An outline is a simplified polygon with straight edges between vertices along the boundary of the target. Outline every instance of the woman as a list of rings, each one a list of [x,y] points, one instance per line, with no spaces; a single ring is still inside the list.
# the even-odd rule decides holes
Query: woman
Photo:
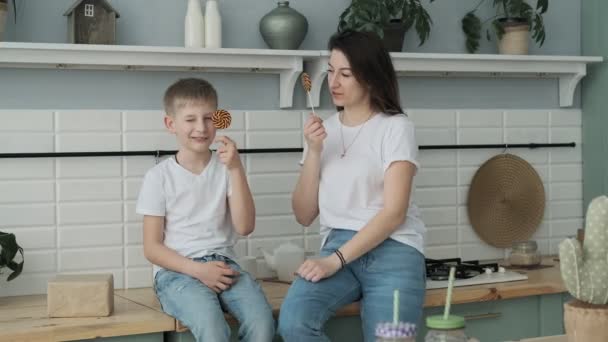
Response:
[[[292,204],[297,221],[308,227],[320,213],[322,241],[321,258],[306,260],[297,271],[299,275],[290,288],[281,308],[279,320],[279,333],[286,342],[328,341],[322,330],[325,323],[338,309],[354,301],[360,301],[364,340],[373,342],[376,323],[393,320],[393,290],[398,289],[400,293],[399,318],[403,321],[418,323],[421,317],[425,291],[423,240],[425,227],[411,198],[414,176],[418,168],[414,126],[400,107],[397,79],[389,54],[375,34],[346,31],[333,36],[329,43],[328,85],[338,112],[324,121],[313,115],[306,122],[304,131],[307,147],[300,176],[293,195]]]

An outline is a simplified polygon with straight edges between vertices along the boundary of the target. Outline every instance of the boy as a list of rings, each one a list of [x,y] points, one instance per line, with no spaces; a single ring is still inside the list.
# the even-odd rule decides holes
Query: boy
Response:
[[[144,255],[154,266],[154,288],[164,311],[186,325],[199,342],[229,341],[230,329],[224,318],[223,309],[229,312],[240,322],[239,337],[241,341],[262,342],[271,341],[274,334],[274,324],[271,309],[258,283],[235,263],[234,245],[236,241],[235,232],[245,237],[254,230],[255,210],[252,197],[235,143],[224,135],[215,139],[216,131],[211,118],[217,107],[217,95],[215,89],[206,80],[190,78],[179,80],[168,88],[164,96],[165,126],[177,138],[178,150],[176,155],[163,161],[148,171],[144,178],[137,205],[136,213],[144,215]],[[221,143],[216,153],[212,153],[209,148],[214,141]]]

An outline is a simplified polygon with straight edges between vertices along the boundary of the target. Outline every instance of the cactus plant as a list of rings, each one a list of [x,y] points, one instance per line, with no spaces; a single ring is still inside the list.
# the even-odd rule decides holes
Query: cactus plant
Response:
[[[578,240],[572,238],[562,241],[559,246],[559,251],[561,267],[561,274],[567,289],[571,295],[580,300],[592,304],[608,304],[608,197],[601,196],[592,200],[589,205],[586,217],[585,234],[585,239],[582,247]]]

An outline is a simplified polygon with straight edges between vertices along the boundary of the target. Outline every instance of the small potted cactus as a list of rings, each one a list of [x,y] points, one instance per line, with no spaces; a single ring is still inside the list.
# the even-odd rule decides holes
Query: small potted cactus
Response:
[[[585,238],[582,244],[577,240],[573,238],[562,241],[559,246],[561,273],[565,286],[574,299],[564,305],[564,323],[569,342],[579,341],[590,342],[608,342],[608,197],[601,196],[592,200],[587,211],[585,226]]]

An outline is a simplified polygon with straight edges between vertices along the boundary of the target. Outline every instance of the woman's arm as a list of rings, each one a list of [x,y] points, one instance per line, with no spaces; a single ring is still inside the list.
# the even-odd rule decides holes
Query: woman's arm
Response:
[[[314,153],[309,150],[306,156],[294,191],[292,195],[292,206],[297,222],[304,226],[310,226],[319,213],[318,197],[320,177],[320,153]]]
[[[315,115],[311,115],[305,124],[304,129],[304,135],[306,139],[308,148],[298,181],[292,196],[292,206],[297,222],[304,226],[310,226],[319,213],[318,197],[320,177],[321,159],[321,154],[323,146],[323,141],[327,135],[321,119]]]
[[[415,165],[406,161],[396,161],[391,164],[385,173],[384,182],[384,207],[367,224],[339,249],[347,263],[354,261],[380,244],[390,236],[405,220],[408,208],[413,179],[416,169]],[[297,273],[307,280],[315,282],[333,275],[342,266],[339,258],[335,253],[327,257],[315,260],[309,259],[300,267]]]

